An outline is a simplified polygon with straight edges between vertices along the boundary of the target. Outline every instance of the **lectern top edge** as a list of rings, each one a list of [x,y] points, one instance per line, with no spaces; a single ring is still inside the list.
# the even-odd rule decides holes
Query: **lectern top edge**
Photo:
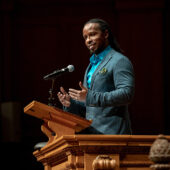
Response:
[[[26,113],[32,116],[36,117],[40,119],[46,119],[50,120],[52,114],[52,117],[60,117],[73,122],[77,122],[76,123],[86,127],[90,126],[90,125],[92,122],[84,118],[74,114],[67,112],[66,112],[61,109],[55,107],[49,106],[43,103],[33,100],[32,102],[27,105],[24,109],[24,113]]]

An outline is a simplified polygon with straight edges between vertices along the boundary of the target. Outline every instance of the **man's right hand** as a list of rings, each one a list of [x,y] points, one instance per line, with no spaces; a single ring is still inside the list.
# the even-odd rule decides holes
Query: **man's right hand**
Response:
[[[58,98],[62,105],[66,107],[70,107],[71,103],[70,101],[70,97],[66,91],[65,91],[63,87],[60,87],[60,93],[59,91],[57,95],[58,97]]]

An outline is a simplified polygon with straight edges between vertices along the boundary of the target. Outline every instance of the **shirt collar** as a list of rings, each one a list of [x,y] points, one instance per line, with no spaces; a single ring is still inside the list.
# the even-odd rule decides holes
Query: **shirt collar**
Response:
[[[103,51],[96,55],[97,54],[93,54],[90,58],[90,63],[93,64],[91,65],[96,64],[102,60],[108,53],[111,49],[111,47],[109,44]]]

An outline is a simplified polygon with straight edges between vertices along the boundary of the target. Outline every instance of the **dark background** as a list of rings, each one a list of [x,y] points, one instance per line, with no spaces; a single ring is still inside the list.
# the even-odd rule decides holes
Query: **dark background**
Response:
[[[47,139],[40,129],[42,121],[23,112],[24,107],[34,100],[47,104],[49,95],[48,91],[51,87],[51,81],[44,81],[43,76],[57,69],[60,69],[70,64],[75,65],[75,72],[64,75],[56,79],[55,86],[56,94],[62,84],[66,89],[70,87],[78,88],[78,82],[83,79],[84,72],[89,62],[90,55],[84,44],[82,33],[83,24],[91,18],[101,18],[105,20],[109,23],[116,38],[124,52],[132,62],[134,67],[136,79],[136,90],[134,100],[129,108],[133,131],[134,135],[154,135],[163,134],[170,135],[170,127],[169,118],[170,92],[169,88],[170,82],[169,76],[170,72],[170,54],[169,50],[170,46],[170,1],[168,0],[70,0],[1,0],[0,3],[0,110],[1,125],[0,138],[0,150],[3,157],[2,162],[8,169],[14,168],[28,170],[26,169],[38,170],[43,169],[42,165],[38,163],[32,154],[34,146],[37,142],[46,141]],[[57,107],[62,108],[57,100]]]

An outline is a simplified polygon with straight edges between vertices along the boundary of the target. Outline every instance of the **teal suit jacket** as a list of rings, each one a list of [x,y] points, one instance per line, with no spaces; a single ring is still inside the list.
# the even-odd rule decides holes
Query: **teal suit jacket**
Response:
[[[131,102],[133,98],[134,94],[135,85],[134,80],[134,72],[132,64],[128,58],[120,53],[112,49],[104,58],[93,74],[91,81],[91,86],[88,91],[85,103],[75,101],[71,99],[71,105],[69,108],[65,108],[65,110],[83,116],[87,119],[92,121],[91,127],[90,127],[81,133],[102,134],[131,134],[131,127],[128,110],[128,106]],[[86,70],[84,77],[84,86],[87,87],[87,81],[86,83],[87,74],[91,66],[90,63]]]

